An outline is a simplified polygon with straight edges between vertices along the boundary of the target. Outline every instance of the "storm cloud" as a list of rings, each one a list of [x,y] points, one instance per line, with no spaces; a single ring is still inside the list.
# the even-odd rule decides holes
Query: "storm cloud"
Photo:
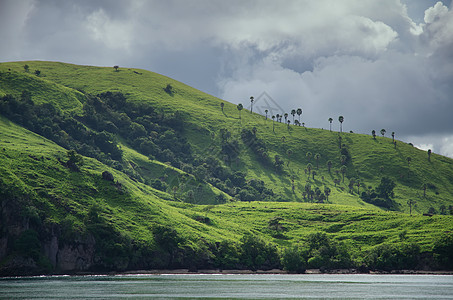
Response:
[[[327,128],[329,116],[336,120],[340,114],[345,117],[344,130],[368,134],[383,127],[389,132],[395,131],[398,138],[424,149],[430,148],[435,152],[453,157],[453,14],[450,2],[382,0],[308,1],[214,1],[203,0],[185,1],[44,1],[33,0],[13,1],[0,0],[0,36],[4,42],[0,44],[0,60],[7,61],[36,59],[105,66],[121,65],[146,69],[169,76],[226,100],[248,106],[249,96],[257,97],[265,91],[285,113],[299,107],[303,109],[302,121],[309,127]]]

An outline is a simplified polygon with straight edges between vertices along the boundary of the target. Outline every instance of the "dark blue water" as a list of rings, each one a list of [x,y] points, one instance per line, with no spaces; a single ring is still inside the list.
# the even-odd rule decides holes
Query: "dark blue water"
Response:
[[[312,274],[298,275],[208,275],[196,274],[172,275],[127,275],[105,276],[60,276],[9,278],[0,278],[0,298],[5,299],[135,299],[453,299],[453,276],[445,275],[339,275]]]

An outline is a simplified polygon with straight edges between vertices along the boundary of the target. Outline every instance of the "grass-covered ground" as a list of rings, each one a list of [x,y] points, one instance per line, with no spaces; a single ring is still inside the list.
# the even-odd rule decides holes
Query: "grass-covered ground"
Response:
[[[243,237],[250,233],[278,246],[279,255],[283,257],[284,250],[298,245],[307,250],[298,256],[305,259],[308,266],[323,266],[313,257],[322,257],[321,248],[311,248],[314,234],[323,233],[331,242],[329,249],[347,247],[355,266],[365,263],[371,264],[370,254],[383,245],[417,245],[419,253],[431,252],[443,237],[453,230],[453,218],[445,215],[423,216],[430,209],[440,212],[453,204],[453,160],[432,153],[429,161],[427,153],[399,141],[394,145],[391,138],[330,131],[283,124],[245,110],[239,112],[235,106],[166,77],[144,70],[121,68],[117,71],[112,68],[91,67],[49,62],[0,63],[0,97],[9,94],[19,98],[27,90],[35,104],[50,103],[71,116],[82,116],[86,93],[95,95],[105,92],[121,92],[129,102],[148,103],[163,113],[180,112],[184,123],[182,134],[190,144],[194,153],[200,157],[221,157],[221,129],[228,130],[239,145],[238,158],[230,162],[222,162],[231,172],[244,171],[247,180],[262,180],[281,202],[267,202],[260,198],[245,202],[190,173],[142,154],[125,140],[118,136],[118,143],[122,151],[124,167],[131,172],[124,173],[93,158],[85,157],[79,173],[65,166],[67,149],[2,117],[0,121],[0,174],[2,193],[3,216],[24,216],[40,238],[47,239],[49,228],[59,228],[62,237],[72,241],[88,234],[114,243],[97,254],[106,259],[108,251],[113,251],[113,257],[127,257],[132,269],[133,253],[140,257],[147,251],[165,252],[162,265],[155,261],[138,266],[165,267],[176,261],[186,266],[198,256],[214,261],[210,266],[220,266],[215,257],[227,257],[219,243],[226,241],[239,248],[229,254],[239,266],[252,266],[242,261],[247,243]],[[392,212],[365,202],[358,196],[362,191],[377,187],[384,176],[391,178],[395,183]],[[260,159],[250,142],[241,138],[243,128],[256,131],[255,137],[267,147],[267,160]],[[328,198],[319,203],[304,195],[307,184],[322,191],[331,190]],[[4,253],[18,253],[21,248],[14,244],[9,224],[2,222],[2,237],[10,234]],[[343,182],[340,143],[342,149],[347,149],[348,159]],[[154,189],[151,184],[156,178],[166,183],[165,190]],[[112,173],[116,182],[103,181],[101,174],[105,171]],[[274,155],[279,155],[284,162],[280,171],[274,165]],[[348,185],[351,179],[361,182],[350,191]],[[20,212],[8,207],[14,201],[20,204]],[[118,268],[118,263],[101,264],[106,269]],[[202,205],[193,203],[218,203],[219,196],[226,204]],[[309,162],[317,175],[308,174],[306,170]],[[416,201],[409,216],[409,200]],[[23,65],[29,64],[30,72],[25,72]],[[165,236],[179,237],[175,240],[166,240]],[[332,163],[330,173],[327,166],[329,159]],[[33,70],[41,70],[38,77]],[[165,90],[170,83],[171,92]],[[193,195],[186,197],[188,189]]]

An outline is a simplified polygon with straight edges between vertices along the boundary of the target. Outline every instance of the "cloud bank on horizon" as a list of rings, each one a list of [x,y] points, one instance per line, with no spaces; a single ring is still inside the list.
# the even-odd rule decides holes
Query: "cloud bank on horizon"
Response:
[[[226,100],[248,106],[249,97],[267,92],[285,112],[298,107],[303,109],[302,119],[308,127],[328,128],[328,117],[337,120],[339,115],[345,116],[344,129],[367,134],[385,128],[388,133],[394,131],[398,138],[434,152],[453,157],[453,14],[451,1],[414,0],[274,1],[222,1],[218,0],[176,1],[104,1],[0,0],[0,61],[41,59],[82,64],[113,66],[118,65],[148,69],[171,77]]]

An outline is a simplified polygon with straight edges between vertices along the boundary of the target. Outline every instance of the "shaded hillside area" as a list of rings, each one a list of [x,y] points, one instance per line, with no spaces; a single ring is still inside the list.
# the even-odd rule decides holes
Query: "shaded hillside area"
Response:
[[[0,268],[3,275],[67,272],[179,268],[263,269],[282,268],[294,272],[302,272],[307,268],[356,268],[362,271],[401,269],[452,269],[453,221],[451,214],[453,201],[453,160],[417,149],[410,145],[388,138],[308,128],[286,116],[290,122],[280,122],[271,116],[262,116],[203,93],[169,78],[145,70],[104,68],[45,62],[0,63],[0,161],[1,233]]]

